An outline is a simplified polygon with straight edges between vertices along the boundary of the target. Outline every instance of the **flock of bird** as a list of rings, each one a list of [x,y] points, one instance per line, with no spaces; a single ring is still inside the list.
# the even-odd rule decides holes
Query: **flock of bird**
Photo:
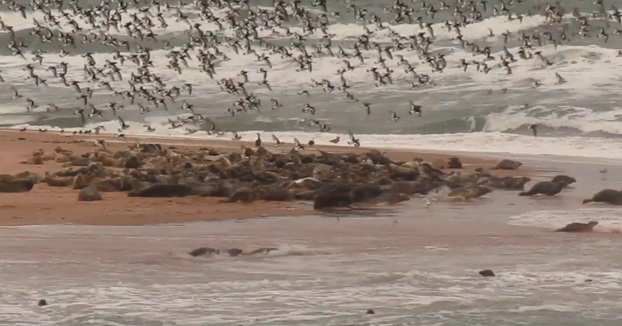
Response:
[[[436,38],[432,20],[441,12],[451,13],[451,18],[441,25],[454,35],[453,42],[473,54],[473,60],[462,59],[456,67],[466,71],[471,67],[484,74],[496,67],[511,75],[520,60],[540,60],[546,66],[555,64],[535,48],[551,44],[556,47],[572,38],[593,35],[608,41],[609,35],[604,27],[594,33],[591,22],[596,19],[621,21],[622,14],[614,7],[608,12],[602,0],[595,1],[597,12],[590,17],[582,15],[575,8],[570,19],[560,3],[530,6],[526,15],[542,14],[551,26],[561,26],[559,32],[521,32],[518,36],[521,45],[516,53],[511,53],[506,46],[511,33],[502,32],[503,50],[495,56],[486,40],[468,42],[462,34],[464,27],[492,15],[503,15],[509,20],[522,20],[525,16],[512,10],[522,0],[499,0],[494,6],[485,0],[456,0],[452,3],[428,0],[414,0],[412,5],[396,0],[384,11],[394,17],[388,24],[378,15],[351,0],[345,0],[348,11],[361,27],[361,34],[350,45],[333,43],[330,21],[341,16],[340,12],[329,12],[327,0],[316,0],[307,8],[298,0],[286,3],[282,0],[274,0],[271,10],[249,5],[248,0],[197,0],[191,5],[181,1],[173,5],[163,0],[132,0],[134,12],[124,0],[104,0],[93,7],[80,6],[76,0],[33,0],[26,6],[12,1],[2,0],[8,9],[20,13],[23,18],[33,20],[34,27],[30,33],[41,43],[59,43],[56,54],[29,47],[17,36],[15,30],[0,19],[0,29],[10,35],[8,46],[13,55],[29,62],[24,69],[29,80],[37,87],[58,87],[63,85],[75,91],[77,103],[70,109],[83,124],[107,117],[116,117],[119,123],[118,136],[123,137],[129,126],[121,116],[124,107],[137,107],[142,115],[157,110],[168,110],[174,105],[190,115],[168,120],[168,128],[186,127],[189,134],[202,129],[211,134],[222,135],[226,133],[210,118],[196,111],[194,106],[182,97],[193,94],[193,85],[187,82],[177,85],[153,71],[152,50],[143,44],[150,42],[161,43],[168,52],[166,67],[180,75],[196,61],[207,82],[214,80],[222,91],[236,98],[226,113],[232,116],[262,109],[262,100],[247,88],[252,85],[272,91],[268,76],[275,60],[281,59],[296,64],[298,74],[314,71],[314,59],[328,56],[341,58],[344,66],[337,71],[338,84],[327,79],[311,80],[310,88],[318,88],[327,93],[338,92],[368,115],[372,114],[374,103],[359,101],[346,77],[350,71],[364,69],[377,87],[392,84],[394,71],[401,68],[410,78],[406,82],[412,87],[434,87],[433,74],[441,74],[448,66],[445,55],[430,48]],[[84,53],[83,80],[67,80],[69,63],[63,61],[57,65],[46,65],[46,57],[54,55],[67,59],[79,45],[98,42],[114,51],[104,63],[95,61],[93,53]],[[257,64],[263,65],[257,72],[261,78],[252,83],[247,70],[240,71],[235,78],[218,78],[219,71],[230,59],[222,50],[226,48],[239,56],[255,56]],[[185,35],[188,39],[182,46],[173,46],[167,41],[160,41],[153,30],[157,28],[166,31],[171,19],[188,25]],[[331,131],[330,125],[315,118],[317,109],[307,102],[302,109],[303,114],[309,116],[308,122],[322,132]],[[28,112],[40,107],[35,100],[22,96],[16,87],[12,86],[12,101],[26,101]],[[94,92],[105,92],[113,99],[103,105],[90,103]],[[413,35],[399,35],[389,24],[412,24]],[[419,118],[423,115],[423,106],[410,100],[407,113]],[[388,32],[392,41],[384,45],[372,40],[379,31]],[[197,12],[201,21],[213,24],[215,30],[209,30],[191,21]],[[41,114],[54,114],[63,110],[53,103]],[[405,52],[415,52],[419,62],[410,62],[403,57]],[[360,140],[349,130],[349,144],[360,147]],[[271,110],[284,108],[279,100],[271,98]],[[102,126],[74,133],[98,133],[106,129]],[[312,97],[311,89],[302,89],[297,95],[306,98]],[[393,121],[399,121],[400,117],[397,109],[388,112]],[[568,19],[578,24],[578,31],[571,34]],[[42,12],[44,21],[40,22],[32,16],[32,12]],[[375,51],[376,60],[371,64],[367,51]],[[555,73],[558,84],[567,82],[559,73]],[[295,23],[301,25],[300,32],[293,31]],[[144,125],[148,132],[156,131],[155,127]],[[111,30],[117,31],[122,37],[112,37]],[[533,87],[542,86],[541,82],[533,79]],[[242,138],[235,131],[231,131],[235,140]],[[530,129],[537,135],[537,125],[530,125]],[[218,17],[214,10],[226,13]],[[296,139],[296,147],[304,146]],[[339,136],[330,142],[339,143]],[[277,145],[282,142],[273,135]],[[613,32],[621,35],[620,28]],[[258,134],[257,144],[262,144]]]

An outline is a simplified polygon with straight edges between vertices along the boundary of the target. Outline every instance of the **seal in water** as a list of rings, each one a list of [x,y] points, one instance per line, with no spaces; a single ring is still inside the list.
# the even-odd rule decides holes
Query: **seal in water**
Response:
[[[263,248],[259,248],[249,253],[252,255],[253,254],[266,254],[272,251],[278,250],[278,248],[268,247],[261,247]]]
[[[480,271],[479,270],[479,274],[484,277],[494,277],[495,275],[493,271],[488,269]]]
[[[542,181],[537,183],[528,191],[519,193],[519,196],[532,196],[538,194],[542,194],[548,196],[554,196],[561,192],[561,191],[566,185],[565,181],[555,183],[548,181]]]
[[[243,252],[244,251],[238,248],[231,248],[233,249],[229,249],[226,251],[230,257],[235,257],[241,255]]]
[[[592,232],[594,227],[599,223],[596,221],[591,221],[587,223],[571,223],[562,228],[556,230],[556,232]]]
[[[208,247],[200,247],[189,252],[188,254],[194,257],[203,256],[208,254],[213,255],[218,255],[220,254],[220,250],[214,248]]]
[[[622,205],[622,191],[611,189],[604,189],[595,194],[591,199],[587,199],[583,200],[583,205],[591,202],[599,202],[606,203],[614,205]]]

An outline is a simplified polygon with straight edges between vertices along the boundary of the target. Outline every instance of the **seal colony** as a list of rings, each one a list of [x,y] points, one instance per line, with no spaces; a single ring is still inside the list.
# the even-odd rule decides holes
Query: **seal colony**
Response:
[[[270,216],[289,215],[311,215],[319,211],[380,206],[389,209],[405,201],[426,196],[431,200],[474,201],[494,190],[521,190],[531,178],[517,174],[530,172],[522,167],[515,171],[491,170],[498,162],[473,158],[460,158],[447,155],[392,151],[384,153],[374,149],[315,146],[295,150],[292,143],[278,145],[265,141],[257,148],[251,142],[240,148],[229,142],[208,142],[209,147],[199,147],[201,142],[179,144],[137,143],[128,147],[127,143],[86,135],[81,140],[54,133],[19,133],[7,131],[0,134],[0,142],[5,159],[2,166],[5,174],[0,180],[1,192],[27,192],[17,197],[25,209],[40,207],[47,219],[56,216],[56,223],[103,224],[132,224],[169,223],[173,221],[214,220],[259,217],[262,213]],[[16,217],[8,223],[23,225],[30,218],[17,209],[3,211]],[[61,205],[71,205],[78,216],[61,212]],[[177,219],[160,214],[165,210],[176,216],[183,211],[185,217]],[[420,198],[410,205],[425,207]],[[51,220],[38,220],[34,223],[49,224]],[[7,165],[10,158],[14,165]]]
[[[20,133],[7,131],[0,133],[0,142],[6,158],[13,157],[14,166],[2,164],[5,174],[0,174],[0,189],[6,199],[22,205],[22,209],[4,209],[5,213],[15,217],[7,225],[28,225],[34,217],[24,216],[22,212],[40,207],[42,217],[33,224],[66,223],[116,225],[136,225],[207,220],[243,219],[264,216],[332,215],[335,209],[341,214],[359,214],[361,208],[375,215],[406,208],[426,214],[437,210],[435,202],[468,202],[490,205],[492,201],[481,198],[502,196],[512,204],[526,204],[528,197],[562,197],[575,186],[577,179],[566,175],[552,176],[544,181],[531,180],[533,169],[513,160],[486,160],[448,155],[393,151],[381,152],[375,149],[316,146],[306,146],[303,150],[291,143],[262,141],[261,145],[243,141],[241,148],[232,142],[169,141],[153,138],[153,143],[135,143],[129,147],[126,142],[92,136],[82,136],[81,140],[54,133]],[[584,202],[619,204],[619,192],[612,190]],[[63,206],[70,206],[77,216],[63,212]]]
[[[320,150],[312,152],[292,148],[288,151],[272,152],[257,142],[255,148],[242,146],[240,151],[224,151],[205,147],[196,149],[137,143],[124,150],[110,151],[104,140],[99,140],[99,148],[78,155],[58,145],[53,151],[37,150],[21,163],[31,165],[42,165],[52,162],[62,164],[62,168],[41,176],[27,171],[18,175],[6,175],[0,181],[0,192],[28,192],[38,182],[53,188],[70,188],[78,191],[78,201],[106,200],[100,193],[124,192],[130,197],[219,197],[222,204],[262,201],[290,202],[295,201],[311,201],[315,210],[352,207],[361,204],[397,204],[416,195],[422,196],[447,190],[446,200],[461,201],[476,199],[495,190],[521,190],[531,178],[514,176],[496,176],[482,168],[472,173],[462,173],[463,165],[458,157],[428,162],[416,157],[409,160],[395,160],[374,149],[363,150],[359,153],[343,153]],[[517,169],[521,163],[504,160],[500,164]]]

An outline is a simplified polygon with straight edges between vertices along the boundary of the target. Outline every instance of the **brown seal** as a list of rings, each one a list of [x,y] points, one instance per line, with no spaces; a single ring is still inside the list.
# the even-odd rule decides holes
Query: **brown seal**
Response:
[[[68,177],[55,177],[50,175],[47,171],[45,175],[44,181],[48,186],[53,187],[68,187],[73,184],[74,180],[74,178]]]
[[[447,167],[451,169],[462,169],[463,166],[459,158],[457,157],[450,157],[448,160],[448,162]]]
[[[128,194],[129,197],[183,197],[198,194],[191,186],[180,184],[155,184],[151,186],[137,191],[130,191]]]
[[[98,201],[102,200],[101,194],[98,191],[95,185],[91,183],[91,185],[81,189],[78,194],[78,200],[81,201]]]
[[[33,180],[29,179],[15,179],[10,181],[0,181],[0,193],[21,193],[31,191],[34,185]]]
[[[253,202],[256,198],[256,194],[251,187],[242,187],[237,189],[229,196],[229,197],[225,202],[234,203],[240,201],[244,203],[248,203]]]
[[[515,170],[522,166],[523,164],[517,161],[504,159],[505,160],[500,161],[496,166],[491,169],[495,170],[497,169],[506,170]]]
[[[591,221],[587,223],[571,223],[562,228],[556,230],[556,232],[592,232],[594,227],[599,223],[596,221]]]

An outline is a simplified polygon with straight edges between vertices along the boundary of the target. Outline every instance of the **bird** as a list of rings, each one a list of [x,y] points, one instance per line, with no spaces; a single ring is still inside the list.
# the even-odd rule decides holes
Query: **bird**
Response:
[[[117,118],[120,125],[119,133],[120,132],[122,131],[120,130],[125,130],[129,128],[129,124],[128,126],[123,119],[124,118],[118,117]]]
[[[352,130],[348,130],[349,135],[350,137],[350,141],[347,143],[354,146],[355,147],[360,147],[360,142],[357,138],[356,139],[351,131]]]
[[[421,107],[420,105],[416,105],[412,100],[409,101],[410,107],[409,114],[412,115],[415,113],[418,113],[418,116],[421,117],[422,115]]]
[[[528,129],[532,130],[534,138],[535,137],[537,137],[537,129],[538,125],[536,124],[533,124],[529,125]]]
[[[272,139],[274,140],[275,144],[275,146],[281,145],[283,143],[275,136],[277,135],[272,134]]]

